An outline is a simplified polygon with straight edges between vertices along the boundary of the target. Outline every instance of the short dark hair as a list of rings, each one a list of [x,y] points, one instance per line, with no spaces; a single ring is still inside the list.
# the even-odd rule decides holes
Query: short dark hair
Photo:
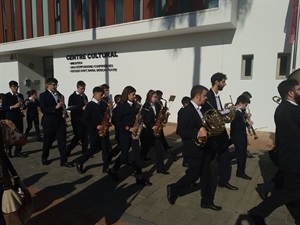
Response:
[[[236,105],[240,103],[245,104],[246,103],[250,104],[250,99],[245,95],[242,95],[238,96],[238,97],[236,101],[236,102],[235,106]]]
[[[135,97],[136,100],[140,102],[141,102],[142,98],[140,95],[136,94]]]
[[[136,89],[134,87],[130,86],[126,86],[123,90],[121,96],[121,102],[126,102],[128,99],[128,94],[135,92],[136,92]]]
[[[192,100],[196,95],[197,94],[201,94],[204,90],[208,91],[208,89],[204,86],[200,85],[197,85],[193,86],[190,93],[191,97]]]
[[[244,95],[248,97],[249,99],[252,98],[252,94],[251,96],[250,92],[246,91],[241,94]]]
[[[100,87],[104,89],[109,89],[110,88],[109,85],[105,84],[102,84]]]
[[[14,86],[18,86],[18,82],[17,82],[13,80],[9,82],[9,87]]]
[[[94,87],[93,90],[93,94],[98,92],[103,93],[104,93],[104,89],[98,86],[96,87]]]
[[[81,80],[77,82],[77,88],[78,86],[85,87],[86,86],[85,82]]]
[[[183,97],[181,101],[182,105],[184,105],[190,102],[191,98],[187,96]]]
[[[162,96],[163,94],[164,93],[160,90],[156,90],[157,95],[158,95]]]
[[[119,103],[121,99],[121,96],[122,95],[118,94],[114,96],[114,101],[117,105]]]
[[[55,78],[51,77],[47,79],[46,84],[50,84],[53,83],[57,84],[58,82],[59,81]]]
[[[293,91],[294,87],[300,83],[296,80],[291,79],[289,80],[285,80],[280,83],[277,88],[281,98],[284,99],[286,99],[288,95],[289,90],[290,91]]]
[[[220,81],[219,82],[223,80],[223,79],[226,80],[227,80],[227,76],[224,74],[220,72],[216,72],[218,73],[213,74],[211,78],[211,82],[212,86],[214,85],[216,81]]]
[[[31,97],[33,94],[37,93],[37,91],[33,89],[26,92],[28,93],[25,93],[29,96],[27,97]]]

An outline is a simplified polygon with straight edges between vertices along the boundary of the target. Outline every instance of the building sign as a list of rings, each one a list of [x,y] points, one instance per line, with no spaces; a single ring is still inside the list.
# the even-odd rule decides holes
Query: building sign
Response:
[[[117,72],[117,68],[111,63],[109,63],[109,58],[113,58],[118,57],[116,50],[111,52],[97,52],[82,54],[78,54],[66,55],[65,59],[66,58],[69,62],[69,66],[70,70],[71,73],[90,72],[90,73],[97,72]],[[99,62],[98,58],[99,59],[104,59],[104,63]]]

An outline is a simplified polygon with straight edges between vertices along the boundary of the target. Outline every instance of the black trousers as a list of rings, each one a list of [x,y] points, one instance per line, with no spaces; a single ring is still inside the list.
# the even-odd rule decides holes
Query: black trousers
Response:
[[[94,155],[99,148],[100,148],[102,139],[98,134],[98,130],[96,129],[89,129],[87,130],[88,136],[88,141],[90,146],[83,154],[79,159],[78,162],[80,164],[84,164],[90,157]]]
[[[57,140],[58,148],[60,155],[60,159],[61,163],[65,163],[67,161],[66,146],[66,126],[65,121],[61,121],[57,126],[50,127],[46,126],[43,126],[44,137],[43,148],[42,158],[46,160],[49,156],[49,152],[51,147],[52,147],[52,143],[56,140]]]
[[[130,134],[126,134],[120,133],[120,139],[121,153],[119,157],[117,158],[116,162],[113,167],[116,170],[118,170],[121,166],[127,159],[130,147],[132,148],[134,159],[134,167],[136,171],[137,174],[142,174],[141,163],[140,149],[139,144],[139,140],[134,140],[132,139]]]
[[[102,137],[101,141],[102,155],[103,163],[103,167],[104,169],[108,168],[108,163],[109,165],[108,159],[109,161],[109,155],[112,149],[112,148],[109,136],[109,132],[107,132],[107,134],[103,137]]]
[[[27,119],[27,128],[25,132],[25,134],[27,137],[29,133],[32,128],[32,123],[34,123],[35,130],[37,138],[39,139],[41,138],[41,134],[39,126],[39,117],[37,116],[33,117],[31,116],[27,116],[26,121]]]
[[[189,167],[185,172],[186,174],[180,179],[175,183],[171,185],[171,191],[175,196],[179,196],[183,191],[187,189],[195,182],[200,178],[201,178],[200,184],[201,188],[201,203],[205,204],[209,204],[213,203],[212,185],[211,176],[211,171],[210,164],[211,162],[210,155],[206,153],[204,153],[201,158],[193,159],[189,158],[185,158],[185,161],[190,162],[188,163]]]
[[[84,152],[87,150],[88,144],[87,137],[84,126],[80,121],[80,120],[76,119],[78,120],[71,120],[72,127],[73,129],[73,133],[74,135],[67,149],[69,153],[78,145],[79,141],[81,141],[82,147],[82,152]]]
[[[237,158],[237,170],[236,174],[237,174],[241,175],[245,173],[246,162],[247,156],[247,135],[246,132],[243,136],[243,134],[239,135],[232,135],[231,138],[235,147],[235,151],[234,152],[233,157]]]
[[[264,218],[269,216],[274,210],[281,206],[285,204],[291,215],[294,219],[296,225],[300,225],[300,174],[294,174],[286,172],[279,171],[280,175],[275,179],[275,182],[279,182],[278,188],[273,191],[271,196],[266,199],[257,206],[251,209],[250,212],[255,215],[258,215]]]

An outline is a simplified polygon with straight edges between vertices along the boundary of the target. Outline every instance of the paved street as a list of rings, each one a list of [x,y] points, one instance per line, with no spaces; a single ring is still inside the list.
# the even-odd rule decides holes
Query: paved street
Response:
[[[156,174],[153,162],[144,165],[143,169],[145,176],[149,177],[154,186],[142,187],[135,184],[135,179],[133,175],[133,168],[125,166],[120,169],[121,182],[115,182],[107,175],[102,173],[101,153],[97,153],[85,165],[86,171],[85,175],[80,175],[75,168],[61,168],[55,142],[49,158],[51,162],[47,167],[41,164],[42,142],[34,142],[31,136],[23,151],[29,154],[29,158],[13,158],[12,161],[21,177],[32,193],[34,202],[34,213],[29,225],[101,225],[106,224],[129,225],[148,225],[152,224],[167,225],[181,225],[185,224],[204,225],[220,225],[249,224],[245,219],[246,211],[261,201],[255,190],[256,184],[271,178],[276,170],[268,157],[267,150],[272,148],[272,134],[258,132],[259,140],[251,140],[251,144],[248,149],[254,154],[255,158],[247,160],[247,175],[252,176],[252,180],[248,181],[235,177],[236,165],[233,160],[232,165],[232,171],[231,184],[239,187],[239,191],[231,191],[226,189],[216,188],[215,203],[222,206],[223,210],[218,212],[200,208],[200,202],[199,185],[191,187],[184,195],[178,198],[175,205],[169,205],[166,196],[166,185],[175,182],[183,175],[185,170],[183,166],[181,157],[175,162],[169,158],[168,152],[165,153],[165,159],[171,175]],[[294,224],[285,207],[281,207],[268,218],[268,224],[275,225],[287,225]],[[166,127],[165,131],[169,144],[176,148],[181,145],[179,137],[174,134],[175,124],[171,124]],[[81,155],[80,146],[73,150],[69,161],[73,162]],[[72,136],[72,132],[68,131],[68,141]],[[155,155],[150,155],[153,160]]]

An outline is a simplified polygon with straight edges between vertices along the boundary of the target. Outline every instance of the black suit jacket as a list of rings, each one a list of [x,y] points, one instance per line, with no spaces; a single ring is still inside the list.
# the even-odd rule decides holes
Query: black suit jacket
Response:
[[[176,133],[180,136],[183,142],[183,154],[187,163],[192,166],[193,165],[199,165],[199,159],[203,155],[204,149],[205,148],[200,148],[195,144],[194,140],[197,140],[198,131],[203,125],[202,126],[202,121],[197,111],[191,102],[190,104],[183,108],[179,110],[178,114],[177,125]]]
[[[6,119],[12,120],[14,122],[23,118],[23,115],[21,109],[19,108],[10,109],[10,106],[12,106],[18,103],[18,97],[24,100],[24,98],[22,94],[18,93],[18,95],[12,95],[12,94],[10,91],[3,96],[2,105],[2,109],[5,114]]]
[[[124,128],[126,128],[126,126],[131,127],[133,127],[136,119],[137,109],[136,105],[134,103],[131,107],[130,104],[128,102],[124,102],[117,106],[118,107],[118,111],[116,119],[116,124],[118,128],[119,126],[120,133],[122,133],[130,135],[132,133]]]
[[[38,108],[40,105],[39,101],[38,99],[34,99],[36,100],[34,101],[27,99],[24,101],[27,103],[25,109],[26,107],[27,111],[26,114],[27,118],[34,118],[38,116]]]
[[[105,111],[104,105],[100,103],[98,104],[92,101],[91,101],[87,104],[82,117],[82,122],[85,126],[90,134],[90,132],[98,132],[97,127],[99,124],[100,126],[104,117]]]
[[[148,102],[147,102],[141,107],[143,107],[142,114],[143,123],[146,125],[146,130],[151,130],[152,132],[152,127],[153,127],[156,121],[158,115],[161,108],[161,106],[160,105],[156,103],[155,105],[156,115],[154,112],[153,108],[152,108],[150,103]]]
[[[282,101],[277,108],[274,116],[276,127],[275,142],[277,149],[277,156],[278,168],[283,171],[298,174],[300,174],[300,107],[293,104],[287,101]]]
[[[63,115],[63,111],[62,107],[57,109],[55,108],[57,104],[55,100],[55,99],[50,91],[46,90],[46,91],[40,94],[39,98],[41,111],[42,111],[43,115],[41,123],[42,126],[47,126],[51,127],[56,126],[60,123],[65,123],[65,121],[62,115]],[[61,97],[61,95],[58,91],[58,95],[60,99]]]
[[[224,145],[225,147],[229,138],[229,137],[227,133],[226,128],[224,131],[217,136],[211,137],[209,142],[212,148],[213,148],[220,152],[224,150]],[[206,111],[207,111],[213,108],[211,106],[212,105],[214,109],[218,110],[217,108],[217,104],[215,95],[212,89],[210,89],[207,93],[207,101],[210,103],[210,106],[207,102],[204,104],[201,110],[202,114],[204,115]],[[223,110],[221,101],[220,100],[221,108]]]

